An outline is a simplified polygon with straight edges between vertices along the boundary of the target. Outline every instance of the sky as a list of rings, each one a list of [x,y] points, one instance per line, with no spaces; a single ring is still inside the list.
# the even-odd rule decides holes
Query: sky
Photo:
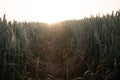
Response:
[[[0,17],[3,17],[4,14],[6,14],[7,21],[8,20],[14,21],[12,20],[20,21],[25,21],[32,22],[30,21],[41,22],[52,23],[65,20],[77,19],[81,19],[85,17],[88,17],[92,15],[101,14],[111,13],[113,10],[116,11],[120,9],[120,0],[0,0]]]

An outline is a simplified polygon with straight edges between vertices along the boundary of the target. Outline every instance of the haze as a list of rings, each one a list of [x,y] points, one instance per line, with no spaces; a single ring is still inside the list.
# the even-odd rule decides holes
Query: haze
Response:
[[[3,17],[4,14],[6,14],[7,19],[13,21],[13,20],[22,21],[29,21],[42,22],[51,23],[55,22],[60,21],[71,19],[80,19],[85,17],[89,17],[91,14],[94,15],[98,14],[98,13],[102,14],[111,13],[113,9],[115,11],[116,11],[120,9],[120,0],[0,0],[0,17]]]

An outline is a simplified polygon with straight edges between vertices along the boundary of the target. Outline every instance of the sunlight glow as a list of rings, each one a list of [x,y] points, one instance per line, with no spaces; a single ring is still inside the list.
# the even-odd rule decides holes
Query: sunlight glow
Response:
[[[60,21],[70,19],[80,19],[86,17],[84,16],[88,17],[92,14],[95,15],[99,13],[105,13],[103,14],[110,13],[111,13],[113,9],[115,11],[119,9],[120,7],[119,2],[120,4],[120,0],[0,0],[0,17],[2,17],[4,13],[7,15],[7,19],[9,20],[26,21],[30,21],[45,22],[50,24],[51,23]]]

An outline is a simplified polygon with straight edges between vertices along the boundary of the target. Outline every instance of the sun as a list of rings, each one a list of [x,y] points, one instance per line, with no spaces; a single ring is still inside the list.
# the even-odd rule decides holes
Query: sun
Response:
[[[63,21],[61,20],[55,20],[52,18],[50,18],[43,21],[43,22],[48,24],[51,25],[58,22]]]

